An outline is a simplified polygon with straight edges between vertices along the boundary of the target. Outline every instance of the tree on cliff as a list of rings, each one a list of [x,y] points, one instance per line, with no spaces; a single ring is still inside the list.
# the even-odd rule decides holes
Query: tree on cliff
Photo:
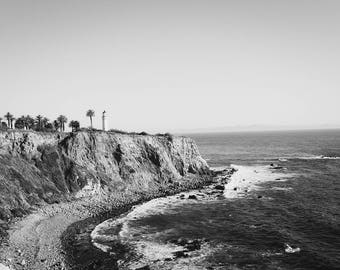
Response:
[[[93,126],[92,119],[95,115],[95,111],[90,109],[86,112],[86,116],[90,118],[91,129],[93,129]]]
[[[16,118],[12,116],[10,119],[10,128],[13,129],[14,128],[13,123]]]
[[[66,124],[68,120],[67,120],[66,116],[62,115],[60,115],[57,119],[57,121],[60,123],[60,127],[62,131],[65,131],[65,122]]]
[[[43,128],[48,128],[50,125],[49,126],[50,122],[49,124],[49,119],[46,117],[45,116],[42,120],[42,124]]]
[[[42,115],[38,115],[37,117],[36,115],[36,121],[37,125],[36,129],[39,130],[43,129],[42,128],[42,122],[43,116]]]
[[[54,120],[53,122],[53,126],[56,131],[58,131],[60,127],[60,124],[58,120]]]
[[[70,120],[69,127],[73,128],[72,129],[72,132],[77,131],[78,131],[80,127],[80,123],[78,121],[72,120],[71,122]]]
[[[4,117],[7,119],[7,126],[10,127],[11,125],[11,120],[13,117],[13,115],[8,112],[7,113]]]
[[[17,119],[15,123],[15,128],[18,129],[24,129],[26,126],[25,116],[22,116],[18,118]]]
[[[34,120],[30,115],[26,115],[28,116],[21,116],[24,117],[25,128],[28,129],[32,129],[34,126],[35,121]]]

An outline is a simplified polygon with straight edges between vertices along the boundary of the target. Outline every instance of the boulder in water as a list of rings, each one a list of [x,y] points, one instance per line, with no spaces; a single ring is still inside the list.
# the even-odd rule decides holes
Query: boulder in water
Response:
[[[199,250],[201,248],[201,244],[199,240],[195,239],[197,240],[194,240],[188,241],[186,245],[185,244],[185,248],[189,251]]]
[[[174,254],[176,258],[187,258],[188,256],[189,255],[184,252],[186,251],[177,251],[172,253]]]
[[[224,190],[225,188],[225,186],[223,185],[216,185],[214,188],[217,190]]]
[[[148,265],[138,268],[134,269],[136,270],[150,270],[150,266]]]

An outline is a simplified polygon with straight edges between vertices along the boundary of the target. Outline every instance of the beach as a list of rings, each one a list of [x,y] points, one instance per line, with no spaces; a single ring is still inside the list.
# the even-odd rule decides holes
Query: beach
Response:
[[[168,190],[151,191],[147,194],[128,193],[124,194],[113,194],[109,197],[98,198],[85,198],[75,201],[56,204],[46,206],[21,219],[18,219],[9,225],[8,237],[0,249],[0,256],[1,260],[0,269],[67,269],[71,267],[74,269],[83,269],[72,257],[72,252],[68,253],[73,244],[65,244],[72,239],[72,229],[67,231],[72,224],[80,223],[85,220],[93,222],[99,222],[110,217],[121,214],[129,209],[134,205],[150,199],[180,192],[185,190],[198,188],[209,182],[209,178],[202,177],[185,182],[185,180],[182,185],[174,187],[169,187]],[[79,224],[75,227],[79,228]]]

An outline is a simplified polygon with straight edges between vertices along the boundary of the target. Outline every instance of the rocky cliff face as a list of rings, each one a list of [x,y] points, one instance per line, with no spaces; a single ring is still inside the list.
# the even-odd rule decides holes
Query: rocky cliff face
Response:
[[[207,164],[200,155],[194,141],[188,138],[167,136],[133,135],[99,132],[82,132],[66,134],[23,132],[0,132],[0,219],[5,220],[14,216],[24,214],[32,207],[47,203],[52,203],[67,199],[87,196],[108,195],[113,192],[129,190],[144,191],[152,190],[182,181],[189,181],[190,176],[209,174],[209,169]]]

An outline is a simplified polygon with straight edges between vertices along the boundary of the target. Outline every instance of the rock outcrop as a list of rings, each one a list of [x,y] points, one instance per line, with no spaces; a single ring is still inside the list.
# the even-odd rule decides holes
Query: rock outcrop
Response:
[[[168,136],[134,135],[103,132],[51,133],[20,132],[12,131],[10,132],[0,132],[0,220],[7,220],[13,217],[25,214],[33,207],[48,203],[52,203],[87,196],[104,196],[114,192],[128,190],[144,191],[153,190],[183,181],[190,181],[190,177],[209,174],[209,168],[205,160],[201,157],[194,141],[188,138]]]

